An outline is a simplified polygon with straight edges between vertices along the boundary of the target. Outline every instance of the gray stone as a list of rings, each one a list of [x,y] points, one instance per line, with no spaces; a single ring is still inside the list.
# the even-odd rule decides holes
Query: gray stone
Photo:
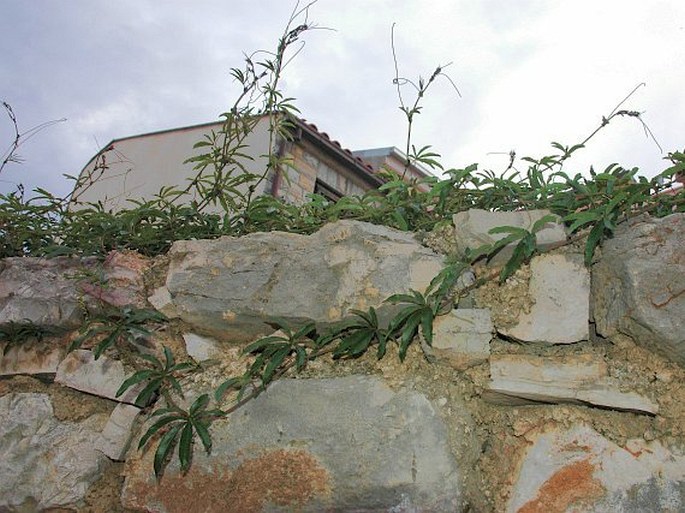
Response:
[[[511,226],[531,230],[535,222],[552,213],[548,210],[532,210],[512,212],[492,212],[480,209],[470,209],[453,215],[457,248],[458,252],[463,255],[467,248],[474,250],[485,244],[491,244],[507,236],[507,234],[489,234],[490,229],[502,226]],[[566,240],[566,233],[560,217],[555,216],[556,222],[547,223],[544,228],[536,233],[538,247],[544,249]],[[491,263],[498,265],[506,262],[513,252],[514,244],[510,244],[492,258]]]
[[[54,374],[66,351],[64,345],[59,342],[55,343],[51,343],[47,341],[17,344],[6,347],[8,343],[0,343],[0,376],[14,375],[19,374]]]
[[[658,411],[658,405],[649,399],[634,392],[623,392],[609,379],[606,363],[591,355],[578,355],[562,357],[544,357],[528,355],[493,355],[490,360],[491,381],[483,396],[486,400],[499,404],[515,405],[535,403],[572,403],[655,415]]]
[[[140,412],[140,408],[126,404],[118,404],[115,408],[110,416],[95,445],[96,449],[104,454],[109,458],[115,461],[124,461],[132,433],[133,426],[137,417]]]
[[[571,511],[582,513],[618,512],[642,513],[680,512],[685,510],[685,455],[667,449],[658,442],[646,442],[642,440],[629,440],[624,448],[611,442],[589,427],[581,424],[566,430],[554,430],[529,436],[531,445],[524,457],[506,509],[507,513],[526,511],[554,512]]]
[[[310,236],[278,232],[253,234],[239,238],[223,237],[215,240],[181,241],[174,243],[170,252],[170,267],[166,285],[178,316],[203,332],[221,339],[242,342],[274,330],[266,322],[275,317],[281,317],[294,324],[312,320],[323,326],[339,321],[352,309],[365,309],[371,306],[378,306],[390,295],[415,289],[423,291],[442,267],[442,258],[416,242],[411,234],[367,223],[352,221],[340,221],[326,226]]]
[[[638,344],[685,366],[685,213],[678,213],[662,218],[643,217],[621,225],[616,230],[614,238],[605,242],[601,252],[601,257],[592,270],[592,311],[598,333],[606,337],[621,333],[628,335]]]
[[[144,388],[144,383],[130,388],[120,397],[116,397],[116,393],[125,379],[128,377],[121,361],[102,356],[96,361],[92,352],[88,350],[74,350],[61,362],[57,370],[55,382],[74,389],[116,401],[134,404],[137,394]]]
[[[106,416],[96,415],[80,423],[62,422],[55,419],[49,398],[46,394],[24,393],[11,393],[0,398],[0,499],[0,512],[36,511],[74,504],[83,500],[89,487],[102,475],[106,458],[93,448]]]
[[[101,265],[95,258],[80,258],[63,257],[51,258],[15,257],[3,259],[0,263],[0,325],[12,322],[31,322],[40,326],[71,328],[77,327],[83,319],[83,303],[92,311],[99,309],[101,301],[115,306],[134,305],[140,307],[145,306],[143,273],[148,264],[148,260],[134,252],[122,252],[112,251]]]
[[[443,316],[436,318],[433,325],[433,346],[424,348],[428,354],[446,362],[457,370],[463,370],[486,361],[490,355],[490,342],[493,337],[494,329],[489,309],[467,309],[455,309]]]
[[[218,344],[215,340],[192,333],[185,333],[182,335],[185,342],[186,351],[190,357],[194,359],[197,363],[215,358],[221,354]]]
[[[497,328],[503,335],[527,342],[538,342],[556,344],[567,344],[589,339],[589,331],[590,275],[584,265],[582,256],[574,253],[564,253],[562,254],[546,254],[534,257],[531,262],[531,277],[529,285],[529,294],[534,303],[529,313],[522,313],[519,317],[518,322],[514,327]]]
[[[81,295],[77,287],[77,278],[85,269],[83,260],[61,257],[51,259],[24,257],[5,258],[0,264],[0,324],[12,322],[30,322],[42,326],[76,327],[82,319],[82,310],[78,300]]]
[[[348,511],[459,511],[462,502],[461,477],[465,469],[460,469],[450,454],[445,424],[426,397],[414,391],[393,392],[379,379],[364,375],[333,379],[284,380],[275,383],[263,394],[212,427],[213,449],[209,458],[196,446],[192,470],[186,477],[179,477],[177,462],[172,463],[158,484],[152,472],[152,451],[130,458],[123,494],[123,503],[127,507],[165,512],[187,510],[204,511],[208,482],[221,493],[215,494],[214,510],[259,511],[343,512]],[[197,490],[189,497],[188,489]],[[469,421],[468,412],[462,416]]]
[[[175,308],[169,291],[166,286],[155,289],[152,295],[148,297],[148,301],[153,307],[166,316],[170,318],[177,318],[179,315]]]

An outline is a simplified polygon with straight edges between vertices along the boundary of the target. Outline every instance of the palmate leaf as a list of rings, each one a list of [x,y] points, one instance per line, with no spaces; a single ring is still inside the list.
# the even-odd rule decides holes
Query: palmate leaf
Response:
[[[214,419],[226,415],[223,411],[217,409],[213,410],[206,410],[209,403],[209,394],[202,394],[193,403],[187,412],[177,407],[167,408],[156,411],[153,416],[158,415],[162,417],[151,425],[138,444],[139,450],[150,443],[154,436],[163,432],[157,446],[154,457],[154,469],[156,477],[160,476],[176,443],[178,443],[178,456],[181,472],[187,471],[192,461],[194,434],[198,435],[206,452],[210,453],[212,445],[211,436],[208,429],[209,425]]]

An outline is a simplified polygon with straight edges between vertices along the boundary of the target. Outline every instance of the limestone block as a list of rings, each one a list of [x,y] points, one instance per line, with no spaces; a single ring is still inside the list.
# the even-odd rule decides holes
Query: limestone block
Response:
[[[529,295],[534,303],[529,313],[523,313],[519,316],[518,323],[512,327],[498,327],[498,331],[504,335],[524,342],[538,342],[554,344],[567,344],[589,339],[589,329],[590,278],[588,270],[584,267],[582,255],[573,253],[547,254],[534,257],[531,262],[531,277],[529,285]]]
[[[638,344],[685,366],[685,213],[678,213],[662,218],[643,217],[619,226],[614,237],[604,243],[599,261],[592,268],[592,311],[598,333],[606,337],[619,333],[627,334]]]
[[[634,392],[622,392],[608,377],[607,367],[605,362],[591,355],[578,355],[562,357],[544,357],[529,355],[493,355],[490,360],[491,378],[488,388],[483,397],[490,402],[512,405],[536,403],[573,403],[643,413],[654,414],[658,413],[658,405],[649,399]]]
[[[86,269],[84,261],[75,258],[61,257],[51,259],[23,257],[4,258],[0,264],[0,324],[12,322],[30,322],[42,326],[58,326],[67,328],[76,327],[82,318],[82,312],[79,303],[79,293],[76,277]]]
[[[99,437],[95,444],[95,448],[114,461],[124,461],[131,436],[131,431],[137,417],[140,412],[140,408],[126,404],[118,404],[113,411]]]
[[[650,513],[685,511],[685,457],[682,453],[670,451],[657,441],[629,440],[625,447],[620,447],[585,425],[579,424],[567,430],[561,428],[531,436],[531,445],[524,457],[506,509],[506,513],[535,512],[561,512],[572,511],[580,513],[603,512]]]
[[[130,304],[141,307],[145,305],[143,273],[148,264],[148,260],[134,252],[110,252],[101,266],[95,258],[78,258],[64,257],[50,258],[16,257],[3,259],[0,265],[0,324],[12,322],[31,322],[38,325],[71,328],[78,326],[83,318],[83,301],[95,312],[101,305],[100,300],[118,307]]]
[[[68,354],[58,367],[55,382],[71,388],[116,401],[134,404],[135,399],[144,386],[144,383],[139,386],[131,387],[121,397],[116,397],[116,393],[123,382],[128,376],[121,361],[102,356],[96,361],[92,352],[88,350],[75,350]]]
[[[457,370],[463,370],[486,361],[490,355],[490,342],[493,336],[494,330],[489,309],[453,309],[449,314],[436,318],[433,325],[433,346],[424,349],[430,354],[446,362]]]
[[[340,221],[325,226],[310,236],[279,232],[251,234],[240,238],[224,237],[215,240],[177,241],[170,251],[170,265],[166,286],[174,309],[182,320],[221,340],[244,342],[274,331],[267,323],[274,317],[280,317],[293,324],[314,321],[323,327],[340,320],[352,309],[366,309],[370,306],[381,307],[381,318],[386,320],[392,307],[381,302],[394,293],[407,293],[411,288],[423,291],[442,267],[442,258],[416,242],[411,234],[372,224],[354,221]]]
[[[19,374],[51,374],[56,373],[59,364],[64,356],[66,351],[63,345],[58,342],[52,344],[47,341],[27,343],[14,344],[7,348],[7,343],[0,343],[0,376],[14,375]]]
[[[0,511],[42,511],[83,501],[90,485],[102,476],[106,458],[93,447],[107,416],[95,415],[80,423],[58,421],[53,414],[53,409],[48,395],[31,393],[11,393],[0,398],[0,499]]]
[[[508,234],[489,234],[490,229],[502,226],[511,226],[531,230],[535,222],[547,215],[552,213],[548,210],[532,210],[512,212],[492,212],[480,209],[470,209],[453,215],[453,220],[458,253],[464,254],[467,248],[476,249],[485,244],[491,244],[505,237]],[[559,217],[555,216],[557,220],[549,223],[537,233],[537,241],[540,248],[544,249],[552,245],[566,240],[566,234],[564,226]],[[512,254],[514,245],[509,245],[496,254],[491,262],[496,265],[503,264]]]
[[[166,286],[155,289],[152,295],[148,297],[149,303],[156,309],[167,317],[170,318],[177,318],[178,314],[175,307],[169,291]]]
[[[216,511],[460,511],[463,501],[460,478],[468,469],[458,467],[450,452],[445,424],[426,397],[409,389],[395,393],[379,379],[365,375],[331,379],[279,380],[263,394],[212,427],[214,445],[211,456],[196,448],[192,470],[184,477],[180,476],[177,461],[171,464],[160,481],[156,482],[152,469],[152,451],[130,455],[122,497],[125,507],[168,513],[172,511],[208,511],[209,505]],[[462,421],[472,422],[466,410],[461,409]],[[466,435],[455,433],[455,438],[464,440]],[[188,488],[199,491],[189,495]]]
[[[190,357],[197,362],[200,362],[215,358],[220,354],[220,350],[216,341],[208,337],[204,337],[193,333],[186,333],[182,335],[185,342],[186,351]]]

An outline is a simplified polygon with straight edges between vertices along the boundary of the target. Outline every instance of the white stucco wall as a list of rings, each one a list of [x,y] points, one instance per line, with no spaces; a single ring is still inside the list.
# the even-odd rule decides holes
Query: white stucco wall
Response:
[[[162,187],[172,185],[183,189],[189,184],[188,179],[198,174],[193,168],[193,163],[183,164],[184,160],[208,148],[193,149],[193,145],[203,139],[203,135],[220,128],[220,123],[216,123],[137,136],[113,141],[113,148],[105,154],[107,168],[99,178],[85,190],[75,190],[74,198],[80,203],[103,201],[105,207],[116,211],[133,206],[128,199],[149,199],[159,192]],[[257,126],[245,141],[246,147],[241,152],[249,155],[255,160],[243,160],[245,167],[256,174],[261,174],[266,169],[269,135],[268,130],[268,117],[260,120]],[[99,153],[89,162],[81,173],[82,178],[92,172],[100,159]],[[264,193],[264,182],[263,182],[257,194]],[[72,208],[79,208],[78,204],[72,204]],[[247,184],[242,189],[247,190]]]

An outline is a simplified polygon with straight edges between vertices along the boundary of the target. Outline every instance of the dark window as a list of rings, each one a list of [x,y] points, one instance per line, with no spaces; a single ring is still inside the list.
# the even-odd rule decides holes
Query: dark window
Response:
[[[317,179],[315,183],[314,193],[318,194],[323,196],[334,203],[338,201],[343,195],[338,191],[321,180]]]

